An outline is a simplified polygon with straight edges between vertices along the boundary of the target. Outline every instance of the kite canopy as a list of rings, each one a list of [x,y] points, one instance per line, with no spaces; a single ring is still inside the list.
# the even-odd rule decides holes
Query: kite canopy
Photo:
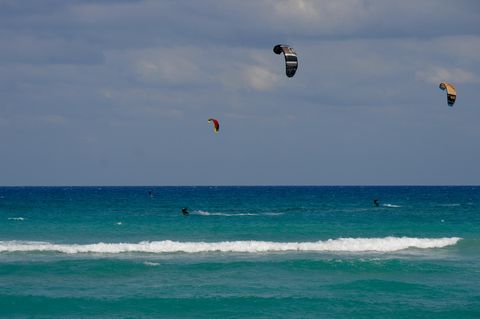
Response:
[[[214,132],[217,133],[218,133],[219,129],[219,124],[218,120],[211,118],[209,120],[208,118],[208,123],[212,123],[213,124]]]
[[[273,49],[274,53],[279,54],[283,52],[285,59],[286,73],[287,77],[292,77],[294,76],[298,66],[298,59],[296,53],[293,48],[287,45],[281,44],[277,44]]]
[[[447,82],[443,82],[439,84],[439,88],[447,92],[447,102],[449,106],[453,106],[456,100],[456,95],[457,95],[455,87],[451,84]]]

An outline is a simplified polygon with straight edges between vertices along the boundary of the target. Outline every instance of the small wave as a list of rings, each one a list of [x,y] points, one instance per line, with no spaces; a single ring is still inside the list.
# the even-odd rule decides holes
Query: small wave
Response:
[[[275,216],[282,215],[285,213],[277,213],[273,212],[265,213],[229,213],[211,212],[199,210],[198,210],[191,213],[192,215],[211,216],[230,216],[234,217],[241,216]]]
[[[118,225],[122,225],[124,223],[120,222],[118,222],[114,224]]]
[[[390,204],[386,203],[388,204],[383,204],[383,207],[392,208],[398,208],[402,207],[400,205]]]
[[[26,219],[23,217],[11,217],[7,219],[10,220],[24,221]]]
[[[260,214],[250,213],[223,213],[211,212],[199,210],[194,212],[190,214],[194,215],[211,216],[257,216]]]
[[[144,241],[137,243],[107,243],[85,244],[55,244],[47,242],[5,241],[0,241],[0,252],[24,252],[33,251],[56,252],[69,254],[86,253],[104,253],[115,254],[129,252],[154,253],[171,253],[182,252],[189,253],[212,252],[230,252],[253,253],[296,251],[327,252],[392,252],[412,248],[426,249],[431,248],[439,248],[456,244],[461,238],[456,237],[444,238],[422,238],[400,237],[387,237],[383,238],[348,238],[330,239],[325,241],[309,242],[284,242],[250,241],[196,242],[180,242],[167,240],[161,241]]]
[[[160,264],[160,263],[145,261],[143,264],[147,266],[159,266]]]
[[[452,203],[450,204],[441,204],[437,206],[444,207],[457,207],[462,205],[458,203]]]

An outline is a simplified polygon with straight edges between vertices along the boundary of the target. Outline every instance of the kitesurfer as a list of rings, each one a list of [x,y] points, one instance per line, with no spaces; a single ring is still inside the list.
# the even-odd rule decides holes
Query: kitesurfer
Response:
[[[379,200],[377,199],[375,199],[373,200],[374,206],[379,207]]]
[[[189,215],[188,208],[185,207],[181,209],[183,215],[185,216]]]

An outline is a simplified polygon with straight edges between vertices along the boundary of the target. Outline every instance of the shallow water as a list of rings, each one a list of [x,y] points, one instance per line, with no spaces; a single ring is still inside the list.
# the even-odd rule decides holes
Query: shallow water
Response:
[[[480,187],[86,187],[34,188],[0,188],[0,317],[32,317],[167,318],[197,317],[308,318],[476,318],[480,317]],[[181,207],[189,207],[190,216],[182,216]],[[379,199],[380,207],[373,206],[373,199]]]

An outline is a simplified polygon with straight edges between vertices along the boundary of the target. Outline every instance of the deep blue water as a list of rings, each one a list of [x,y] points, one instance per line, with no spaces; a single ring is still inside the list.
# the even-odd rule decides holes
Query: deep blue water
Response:
[[[76,318],[81,317],[116,318],[213,318],[438,318],[480,318],[480,187],[52,187],[2,187],[0,191],[0,317]],[[182,216],[181,207],[188,207],[190,216]],[[373,206],[373,199],[379,199],[380,207]]]

